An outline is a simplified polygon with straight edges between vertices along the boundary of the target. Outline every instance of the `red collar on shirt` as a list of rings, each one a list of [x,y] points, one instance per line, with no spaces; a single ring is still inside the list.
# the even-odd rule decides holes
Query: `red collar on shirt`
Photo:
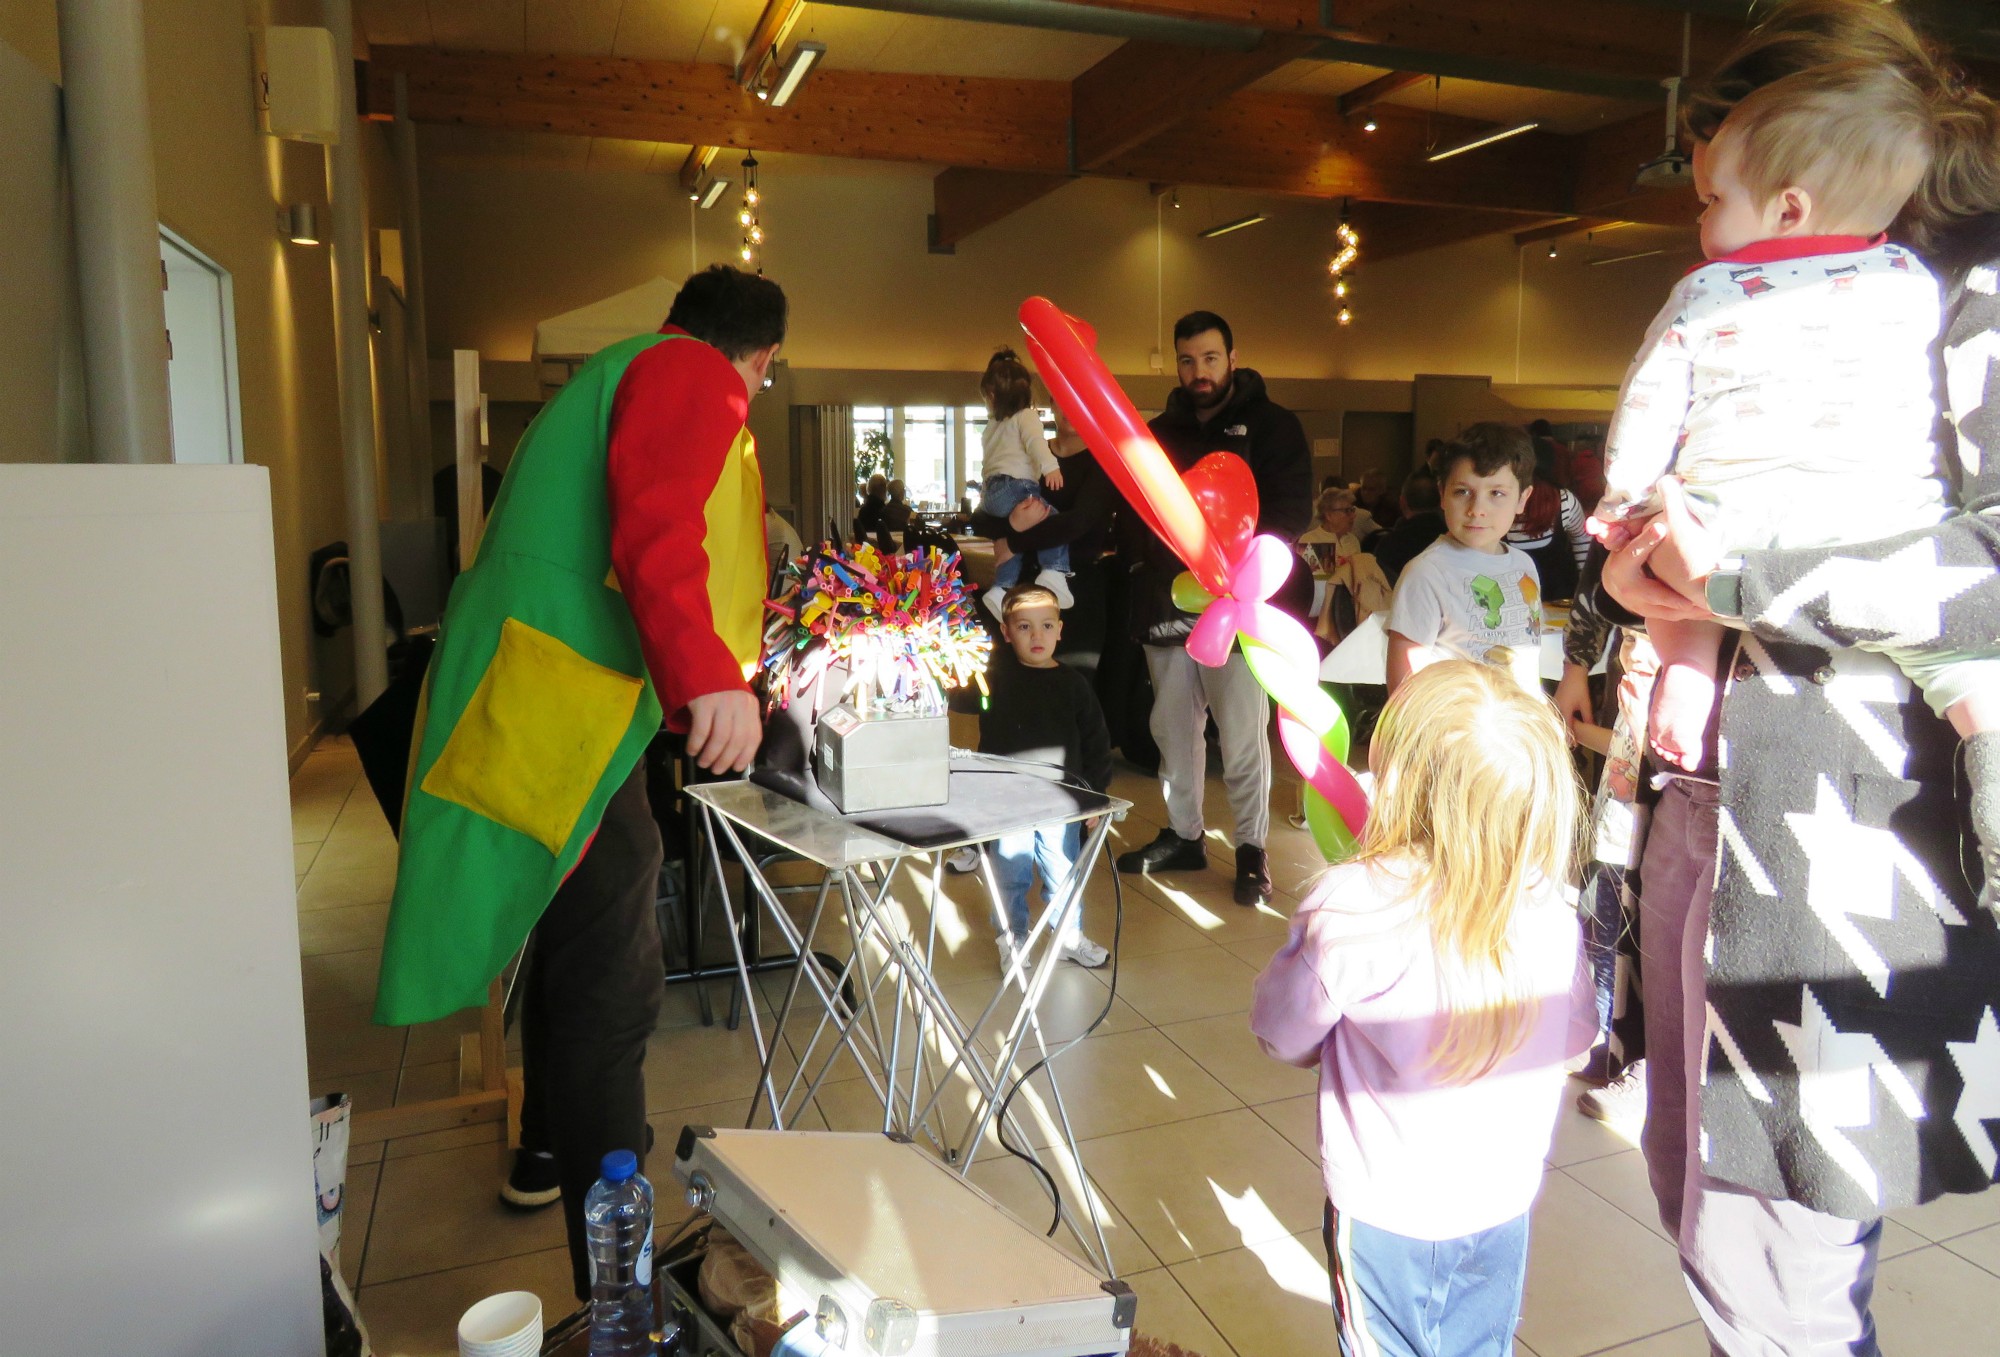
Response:
[[[1870,237],[1851,235],[1833,235],[1779,238],[1753,242],[1727,255],[1702,261],[1689,268],[1689,273],[1712,264],[1761,264],[1806,257],[1858,252],[1878,247],[1887,242],[1886,232]]]

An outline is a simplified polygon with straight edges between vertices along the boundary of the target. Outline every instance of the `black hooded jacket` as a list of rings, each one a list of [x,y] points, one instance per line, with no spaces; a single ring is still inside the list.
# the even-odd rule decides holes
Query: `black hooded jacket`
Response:
[[[1185,471],[1208,453],[1223,451],[1242,457],[1250,467],[1259,493],[1257,532],[1272,534],[1290,545],[1310,524],[1313,514],[1311,450],[1298,417],[1269,399],[1262,376],[1252,369],[1239,368],[1234,371],[1230,395],[1224,405],[1203,420],[1185,388],[1175,387],[1162,413],[1149,423],[1153,434],[1179,470]],[[1131,616],[1134,637],[1149,644],[1179,644],[1192,629],[1195,617],[1172,606],[1171,581],[1187,566],[1133,513],[1119,514],[1120,550],[1134,570]]]

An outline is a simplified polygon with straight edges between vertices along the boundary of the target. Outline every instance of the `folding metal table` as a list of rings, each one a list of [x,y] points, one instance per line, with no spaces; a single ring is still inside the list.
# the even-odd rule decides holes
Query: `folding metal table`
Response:
[[[1107,851],[1109,826],[1131,803],[1085,790],[1063,788],[1032,772],[966,767],[954,760],[952,800],[940,808],[849,817],[818,808],[746,779],[688,787],[705,822],[708,862],[721,895],[761,1067],[747,1124],[786,1129],[817,1096],[843,1051],[852,1058],[883,1109],[882,1129],[928,1145],[960,1174],[966,1173],[1024,1073],[1024,1057],[1046,1060],[1050,1050],[1037,1011],[1062,960],[1060,940],[1081,909],[1087,883]],[[946,853],[1009,834],[1089,821],[1069,886],[1044,904],[1025,945],[1012,954],[983,1010],[968,1023],[947,998],[934,973]],[[724,872],[725,851],[741,864],[748,893],[743,910],[761,909],[800,958],[769,1035],[756,1009],[737,911]],[[795,922],[762,869],[755,839],[768,841],[824,870],[806,924]],[[1060,1215],[1099,1271],[1114,1276],[1097,1206],[1086,1188],[1081,1219],[1064,1193]],[[808,990],[820,1016],[780,1092],[776,1058],[786,1026]],[[1087,1183],[1054,1067],[1044,1065],[1059,1151],[1067,1156],[1075,1183]],[[813,947],[836,891],[850,951],[836,971]],[[907,870],[922,878],[928,869],[929,893],[922,924],[911,924],[891,897],[899,875]],[[960,1071],[974,1090],[968,1122],[954,1133],[941,1103]],[[990,1022],[1011,990],[1021,997],[991,1058],[982,1052],[974,1036]],[[996,927],[1004,930],[1001,892],[988,855],[981,853],[981,875]],[[1035,1154],[1011,1109],[1003,1122],[1014,1146],[1032,1159]]]

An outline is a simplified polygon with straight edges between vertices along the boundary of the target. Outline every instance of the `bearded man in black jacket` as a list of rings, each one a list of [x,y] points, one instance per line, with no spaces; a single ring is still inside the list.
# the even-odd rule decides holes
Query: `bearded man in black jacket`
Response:
[[[1170,823],[1151,844],[1120,856],[1116,867],[1125,873],[1194,870],[1206,867],[1203,803],[1207,718],[1215,716],[1234,824],[1236,903],[1253,907],[1273,892],[1265,851],[1272,781],[1269,701],[1239,651],[1220,669],[1201,665],[1184,648],[1196,617],[1173,606],[1171,582],[1187,566],[1134,514],[1120,514],[1121,550],[1133,569],[1131,621],[1144,646],[1155,695],[1150,727],[1161,754],[1161,777]],[[1195,311],[1175,322],[1174,334],[1179,385],[1150,427],[1161,446],[1182,471],[1210,452],[1227,452],[1245,460],[1257,484],[1259,504],[1256,530],[1292,543],[1312,520],[1311,451],[1298,417],[1269,399],[1259,373],[1237,365],[1230,326],[1215,312]]]

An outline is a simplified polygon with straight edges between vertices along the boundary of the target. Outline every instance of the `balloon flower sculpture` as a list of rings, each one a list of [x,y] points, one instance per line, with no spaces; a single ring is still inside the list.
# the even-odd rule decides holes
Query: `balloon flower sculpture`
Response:
[[[1247,463],[1231,453],[1212,453],[1179,473],[1095,353],[1095,331],[1042,297],[1024,301],[1018,313],[1031,355],[1057,403],[1129,503],[1190,568],[1174,581],[1173,600],[1182,610],[1201,614],[1186,646],[1197,662],[1219,668],[1239,643],[1251,672],[1279,706],[1280,733],[1287,754],[1307,781],[1306,813],[1316,844],[1330,862],[1353,854],[1366,816],[1366,796],[1345,763],[1350,737],[1341,709],[1318,684],[1318,649],[1300,622],[1267,603],[1291,571],[1292,548],[1276,537],[1255,534],[1259,495]]]

